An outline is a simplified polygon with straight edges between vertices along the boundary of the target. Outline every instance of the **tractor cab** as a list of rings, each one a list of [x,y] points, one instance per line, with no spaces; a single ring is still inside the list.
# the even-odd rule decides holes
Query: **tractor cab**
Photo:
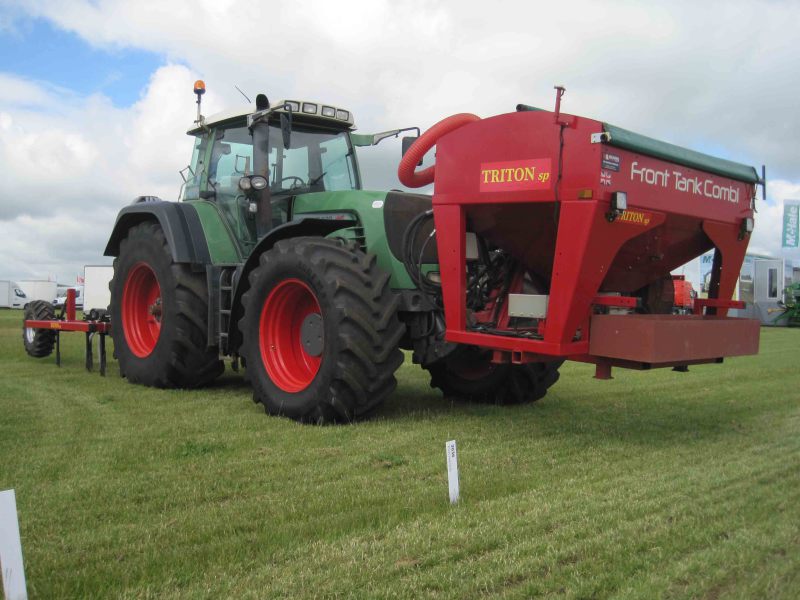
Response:
[[[291,220],[293,200],[299,195],[313,192],[361,190],[361,183],[350,131],[354,128],[352,115],[348,110],[315,102],[292,100],[279,101],[270,107],[263,96],[259,96],[256,111],[250,108],[215,115],[206,119],[199,115],[196,127],[187,132],[196,138],[191,162],[182,172],[184,184],[180,200],[205,200],[215,203],[246,253],[271,229]]]

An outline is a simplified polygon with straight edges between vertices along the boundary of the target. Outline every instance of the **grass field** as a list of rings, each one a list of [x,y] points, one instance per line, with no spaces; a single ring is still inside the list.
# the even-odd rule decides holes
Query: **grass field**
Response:
[[[1,311],[0,316],[0,489],[16,488],[29,594],[40,598],[143,597],[149,598],[250,597],[468,598],[479,597],[701,597],[798,598],[800,584],[800,330],[763,329],[761,355],[693,369],[688,373],[615,371],[614,381],[594,381],[589,366],[568,364],[546,399],[532,405],[507,408],[451,403],[429,388],[422,370],[408,362],[400,369],[398,390],[372,421],[351,426],[313,427],[263,415],[239,376],[228,372],[214,388],[198,392],[162,391],[129,385],[118,377],[114,361],[107,378],[84,372],[81,334],[64,335],[64,367],[25,356],[20,337],[21,311]],[[453,437],[458,443],[463,499],[458,507],[447,504],[444,443]]]

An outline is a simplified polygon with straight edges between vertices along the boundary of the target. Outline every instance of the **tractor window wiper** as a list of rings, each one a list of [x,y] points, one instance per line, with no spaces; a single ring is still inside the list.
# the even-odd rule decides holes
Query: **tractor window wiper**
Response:
[[[317,177],[313,179],[308,181],[308,187],[310,188],[318,183],[327,173],[327,171],[324,171]]]

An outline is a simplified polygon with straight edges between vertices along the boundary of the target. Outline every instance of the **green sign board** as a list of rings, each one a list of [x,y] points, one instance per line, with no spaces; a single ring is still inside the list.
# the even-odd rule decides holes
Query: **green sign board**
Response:
[[[784,205],[782,247],[787,248],[796,247],[800,247],[800,201],[785,200]]]

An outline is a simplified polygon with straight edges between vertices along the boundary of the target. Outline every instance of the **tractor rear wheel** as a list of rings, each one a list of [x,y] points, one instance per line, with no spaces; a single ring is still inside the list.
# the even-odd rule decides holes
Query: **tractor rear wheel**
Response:
[[[260,257],[259,265],[249,276],[250,289],[243,296],[244,315],[238,324],[243,336],[242,353],[254,391],[254,400],[263,404],[268,413],[311,423],[348,422],[365,416],[383,401],[396,387],[395,372],[404,359],[398,345],[405,331],[397,316],[398,299],[389,289],[389,276],[377,267],[375,256],[365,254],[353,244],[339,240],[314,237],[302,237],[278,242]]]
[[[558,381],[559,377],[558,369],[564,361],[519,364],[495,364],[491,362],[491,351],[471,346],[465,346],[458,349],[446,359],[427,367],[431,375],[431,387],[440,389],[446,397],[455,397],[474,402],[502,405],[537,401],[545,395],[549,387]]]
[[[48,356],[52,353],[55,343],[56,332],[51,329],[40,329],[25,327],[23,323],[23,331],[22,333],[23,341],[26,351],[30,356],[40,358]],[[26,305],[24,311],[24,320],[55,320],[55,311],[53,305],[43,300],[35,300]]]
[[[112,336],[121,374],[131,382],[162,388],[191,388],[207,385],[224,371],[216,349],[207,347],[208,291],[204,274],[193,272],[190,265],[175,263],[162,230],[157,223],[145,222],[131,228],[120,244],[119,256],[114,262],[114,276],[110,284],[111,302]]]

